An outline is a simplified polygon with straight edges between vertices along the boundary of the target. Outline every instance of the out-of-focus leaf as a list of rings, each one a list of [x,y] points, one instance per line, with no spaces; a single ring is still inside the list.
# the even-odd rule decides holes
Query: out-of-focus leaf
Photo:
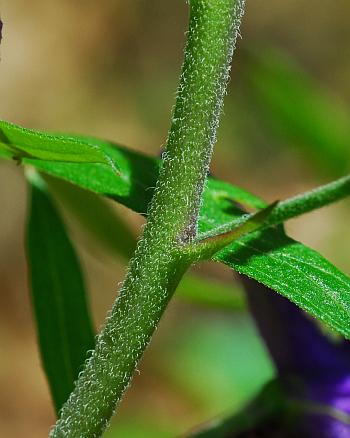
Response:
[[[175,296],[176,297],[187,302],[211,308],[230,310],[242,310],[246,309],[246,304],[242,290],[235,283],[232,287],[224,285],[224,283],[210,279],[206,279],[192,274],[186,274],[182,279],[176,291]]]
[[[180,324],[175,322],[174,329],[176,333],[171,342],[162,347],[162,356],[156,365],[172,387],[185,394],[187,399],[195,400],[198,404],[196,411],[205,414],[196,418],[208,419],[219,414],[240,410],[261,389],[263,385],[273,377],[274,373],[273,367],[267,352],[263,346],[250,317],[246,314],[239,314],[234,318],[229,314],[208,312],[206,316],[192,314],[189,318],[184,314]]]
[[[20,161],[24,158],[28,158],[59,162],[88,163],[99,163],[110,167],[111,172],[115,173],[118,165],[111,160],[106,153],[95,144],[89,143],[86,139],[65,135],[54,135],[23,128],[5,121],[0,121],[0,149],[5,156],[11,155],[12,158]]]
[[[75,217],[82,226],[86,230],[104,246],[113,253],[128,260],[132,255],[136,247],[136,238],[126,224],[121,218],[105,200],[91,191],[84,190],[57,178],[47,177],[45,179],[48,183],[55,196]]]
[[[347,337],[350,337],[350,279],[317,253],[285,236],[281,229],[271,228],[264,231],[260,231],[244,236],[217,255],[215,259],[227,264],[239,272],[249,276],[284,295],[307,311]],[[114,160],[120,164],[121,176],[112,175],[110,169],[97,164],[56,163],[25,158],[23,161],[27,164],[31,164],[48,173],[65,179],[80,186],[108,196],[139,212],[145,213],[158,175],[159,161],[101,141],[90,139],[90,142],[95,142]],[[199,229],[201,233],[211,232],[215,234],[223,226],[240,217],[247,208],[259,209],[267,206],[263,201],[241,189],[210,177],[205,190],[199,221]]]
[[[247,89],[250,95],[258,104],[255,109],[260,109],[260,118],[270,126],[278,136],[281,144],[289,143],[297,147],[308,155],[310,164],[324,173],[339,176],[349,171],[350,159],[349,149],[350,139],[350,110],[343,104],[326,92],[304,71],[287,55],[274,49],[265,49],[256,54],[251,55],[246,77],[248,81]]]
[[[134,411],[128,415],[124,413],[124,417],[118,416],[108,429],[104,432],[103,437],[106,438],[173,438],[177,435],[174,431],[174,426],[170,425],[164,424],[164,420],[159,418],[159,416],[154,417],[154,410],[145,415],[145,406],[139,409],[134,409]],[[149,406],[147,410],[151,410]]]
[[[84,284],[82,275],[78,260],[60,217],[46,189],[45,184],[36,174],[30,177],[31,193],[30,210],[27,231],[27,254],[34,315],[37,328],[39,344],[43,366],[47,376],[57,413],[68,397],[74,386],[74,382],[87,356],[87,352],[94,347],[94,336],[88,310]]]
[[[0,158],[3,159],[11,160],[12,156],[11,152],[9,150],[5,149],[3,149],[0,145]]]
[[[283,413],[286,404],[283,392],[277,380],[270,381],[252,402],[241,411],[225,418],[217,418],[201,426],[196,430],[187,434],[188,438],[231,438],[240,437],[242,433],[250,433],[255,437],[254,429],[262,425],[266,425],[267,422],[272,420]]]

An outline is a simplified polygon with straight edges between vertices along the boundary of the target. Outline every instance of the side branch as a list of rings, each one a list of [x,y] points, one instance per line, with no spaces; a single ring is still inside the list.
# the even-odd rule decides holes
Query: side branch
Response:
[[[277,225],[288,220],[336,202],[350,196],[350,174],[339,179],[327,184],[275,204],[271,204],[274,208],[269,211],[268,209],[270,206],[260,212],[252,214],[245,214],[238,218],[216,229],[216,235],[214,236],[210,233],[202,233],[198,238],[198,243],[204,242],[208,239],[212,239],[218,235],[230,233],[237,238],[247,233],[259,228],[264,228],[270,226]],[[261,213],[268,211],[268,215],[261,216]],[[256,220],[257,216],[259,220]]]

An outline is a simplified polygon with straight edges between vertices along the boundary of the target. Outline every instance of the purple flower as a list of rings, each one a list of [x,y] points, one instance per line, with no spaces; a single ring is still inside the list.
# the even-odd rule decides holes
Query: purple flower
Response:
[[[278,377],[289,400],[289,406],[295,407],[293,420],[290,424],[295,426],[300,438],[350,438],[350,342],[343,340],[338,342],[333,341],[322,333],[314,320],[285,298],[277,294],[261,284],[247,278],[242,278],[247,293],[248,301],[252,314],[273,360],[277,370]]]

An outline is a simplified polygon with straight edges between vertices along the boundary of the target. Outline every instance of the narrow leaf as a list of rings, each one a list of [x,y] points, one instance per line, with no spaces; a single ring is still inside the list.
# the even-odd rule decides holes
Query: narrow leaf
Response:
[[[50,161],[81,163],[98,163],[108,165],[115,173],[117,165],[109,158],[107,154],[96,145],[90,143],[86,140],[76,138],[66,135],[52,135],[41,132],[23,128],[5,121],[0,121],[0,148],[2,151],[2,155],[7,155],[11,154],[12,158],[20,161],[24,158],[40,159]]]
[[[142,154],[132,151],[110,142],[88,137],[75,136],[76,141],[85,141],[103,151],[119,169],[118,175],[109,167],[96,163],[87,163],[55,162],[47,160],[41,160],[29,158],[23,158],[23,164],[28,164],[48,174],[65,180],[81,187],[116,200],[122,204],[142,214],[146,214],[148,204],[152,197],[154,188],[158,177],[160,161]]]
[[[34,315],[37,331],[42,363],[47,376],[57,413],[72,391],[74,382],[87,356],[87,352],[94,347],[94,336],[87,306],[87,302],[82,274],[77,257],[58,213],[46,189],[44,182],[37,175],[30,177],[30,207],[27,231],[27,254]]]

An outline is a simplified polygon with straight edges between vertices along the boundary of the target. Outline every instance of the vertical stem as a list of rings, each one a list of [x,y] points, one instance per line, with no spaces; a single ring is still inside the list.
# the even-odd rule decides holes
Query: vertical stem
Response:
[[[56,438],[97,437],[101,435],[130,381],[138,363],[179,281],[191,262],[182,255],[182,245],[195,237],[202,192],[204,187],[226,87],[233,50],[243,9],[243,0],[190,0],[190,24],[183,68],[163,165],[149,212],[148,221],[133,258],[129,265],[127,274],[118,298],[111,311],[102,330],[97,339],[96,348],[81,374],[69,399],[62,409],[61,416],[50,436]]]
[[[157,193],[159,204],[171,203],[174,210],[168,212],[171,218],[175,210],[177,211],[180,239],[184,241],[192,238],[196,233],[196,226],[203,188],[208,171],[213,147],[216,140],[216,134],[226,89],[233,52],[241,17],[243,12],[243,0],[191,0],[191,5],[189,30],[185,52],[185,56],[172,123],[167,142],[166,160],[163,173],[160,177],[160,181],[166,181],[167,189],[161,193]],[[168,189],[171,185],[174,191],[170,200]]]

